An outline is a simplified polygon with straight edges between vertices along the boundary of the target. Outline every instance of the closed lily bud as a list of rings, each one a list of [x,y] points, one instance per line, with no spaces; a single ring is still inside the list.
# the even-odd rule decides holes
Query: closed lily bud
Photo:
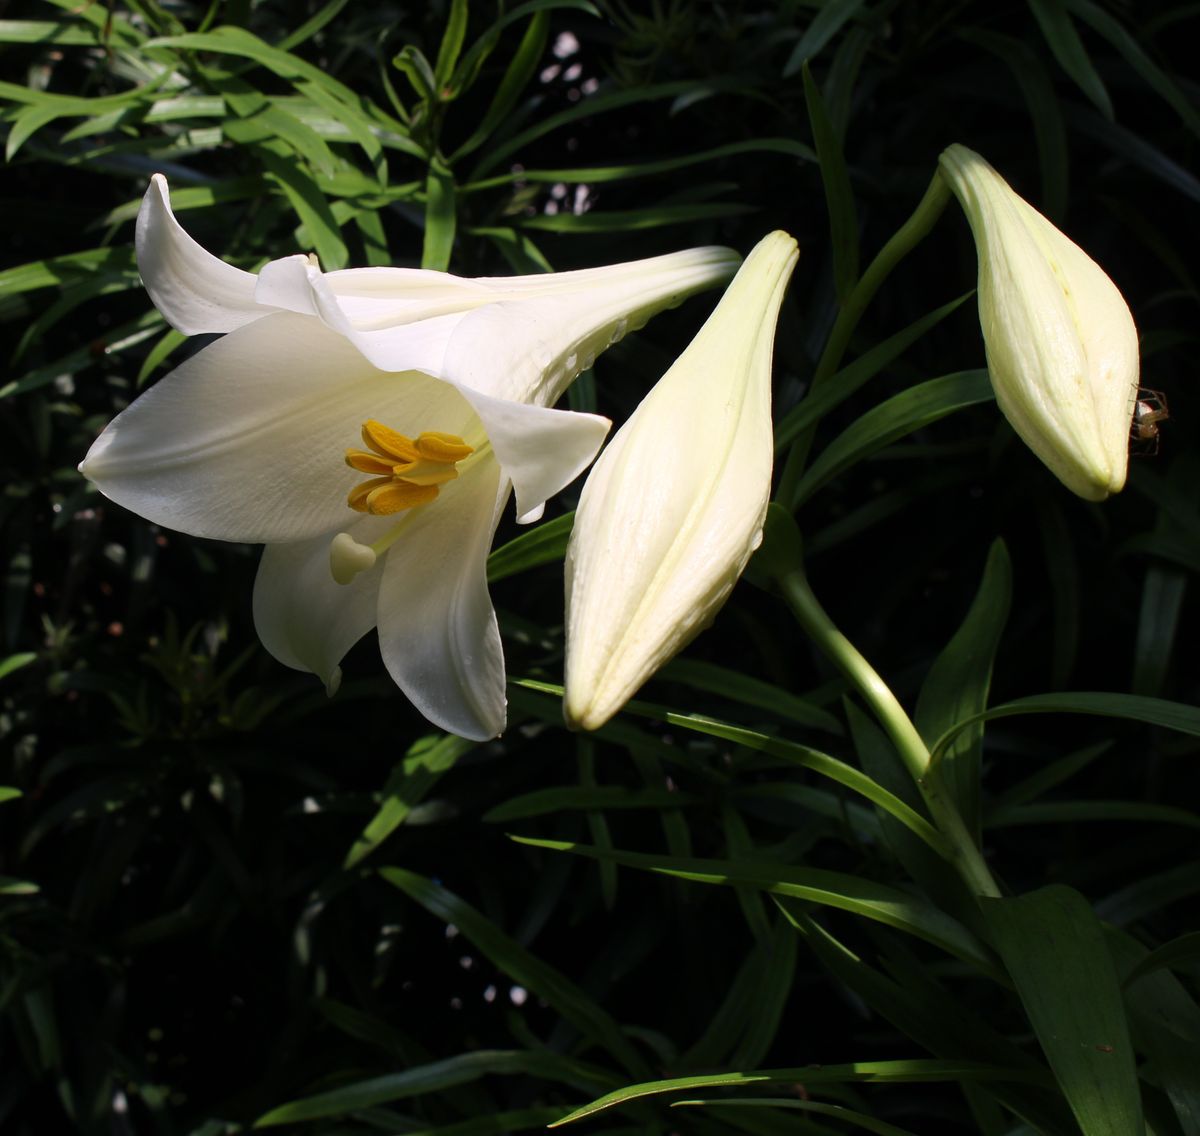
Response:
[[[940,170],[966,213],[977,247],[979,310],[988,366],[998,405],[1023,441],[1068,488],[1085,499],[1099,501],[1123,488],[1127,471],[1130,429],[1139,383],[1139,357],[1136,327],[1123,297],[1104,271],[1083,251],[1012,190],[982,157],[961,145],[952,145],[940,156]]]
[[[565,715],[569,725],[597,729],[617,712],[644,682],[712,620],[761,539],[772,473],[771,372],[774,333],[780,304],[798,255],[795,239],[779,231],[769,234],[751,252],[703,328],[614,437],[590,473],[581,496],[566,560],[567,634]]]

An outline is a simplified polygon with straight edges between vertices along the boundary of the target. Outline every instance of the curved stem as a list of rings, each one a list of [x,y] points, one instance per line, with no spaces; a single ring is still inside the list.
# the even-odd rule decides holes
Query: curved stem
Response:
[[[943,791],[937,772],[930,767],[930,753],[913,723],[891,690],[865,658],[836,626],[815,597],[802,570],[794,568],[776,577],[783,595],[804,630],[859,691],[888,735],[920,790],[933,821],[950,846],[952,864],[976,895],[997,897],[1001,893],[954,803]]]
[[[808,395],[819,389],[836,373],[855,330],[866,308],[880,287],[900,261],[927,235],[940,216],[950,196],[950,191],[939,170],[934,176],[921,201],[908,219],[884,246],[864,272],[840,309],[813,376]],[[790,510],[796,486],[799,482],[815,431],[815,423],[798,435],[789,451],[775,499]]]

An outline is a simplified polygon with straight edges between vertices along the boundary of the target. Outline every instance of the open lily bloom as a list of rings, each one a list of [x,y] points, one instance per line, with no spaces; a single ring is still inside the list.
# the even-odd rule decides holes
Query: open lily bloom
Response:
[[[568,723],[594,730],[611,718],[647,678],[712,620],[761,540],[772,472],[771,374],[774,333],[783,296],[798,256],[795,239],[779,231],[767,235],[752,251],[700,332],[614,437],[588,476],[577,512],[566,561],[567,623],[565,714]]]
[[[504,660],[486,581],[486,552],[511,491],[521,520],[530,520],[592,460],[609,426],[605,418],[549,408],[570,381],[604,347],[666,306],[729,277],[738,260],[729,249],[700,249],[609,268],[513,279],[468,280],[426,271],[380,268],[323,273],[305,256],[283,258],[250,275],[213,257],[187,236],[170,211],[165,180],[153,179],[136,227],[139,268],[156,307],[180,331],[228,333],[192,356],[113,419],[79,467],[108,497],[156,523],[199,536],[267,544],[255,586],[255,622],[265,646],[284,664],[319,674],[332,690],[344,652],[375,625],[389,673],[427,719],[462,736],[483,739],[499,734],[505,721]]]
[[[978,304],[988,366],[998,405],[1023,441],[1068,488],[1087,500],[1101,500],[1123,488],[1127,471],[1130,429],[1139,385],[1139,356],[1137,332],[1129,309],[1116,286],[1089,256],[1019,196],[982,157],[962,145],[952,145],[940,157],[940,169],[967,216],[978,251]]]

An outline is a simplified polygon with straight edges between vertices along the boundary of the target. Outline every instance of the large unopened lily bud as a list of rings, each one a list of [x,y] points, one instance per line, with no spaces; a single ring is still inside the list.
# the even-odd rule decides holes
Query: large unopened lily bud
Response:
[[[565,714],[569,724],[594,730],[616,713],[646,679],[711,621],[760,541],[772,471],[771,372],[773,339],[780,303],[798,255],[796,243],[787,233],[773,232],[753,249],[701,331],[614,437],[591,472],[583,490],[566,559],[567,637]]]
[[[1101,500],[1122,488],[1126,479],[1130,427],[1139,381],[1139,360],[1136,328],[1123,297],[1101,267],[1011,189],[982,157],[961,145],[952,145],[940,156],[940,169],[966,213],[979,254],[978,301],[988,365],[998,404],[1020,437],[1068,488],[1087,500]]]

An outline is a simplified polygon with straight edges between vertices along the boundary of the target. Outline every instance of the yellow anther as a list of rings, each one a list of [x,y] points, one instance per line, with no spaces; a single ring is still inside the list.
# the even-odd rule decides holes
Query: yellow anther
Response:
[[[459,436],[441,432],[423,432],[414,440],[374,420],[368,420],[362,424],[361,437],[368,450],[346,449],[345,461],[354,470],[372,475],[371,479],[356,486],[348,496],[348,505],[357,511],[378,515],[388,515],[431,502],[438,496],[438,486],[457,477],[456,463],[473,454],[473,449]]]

